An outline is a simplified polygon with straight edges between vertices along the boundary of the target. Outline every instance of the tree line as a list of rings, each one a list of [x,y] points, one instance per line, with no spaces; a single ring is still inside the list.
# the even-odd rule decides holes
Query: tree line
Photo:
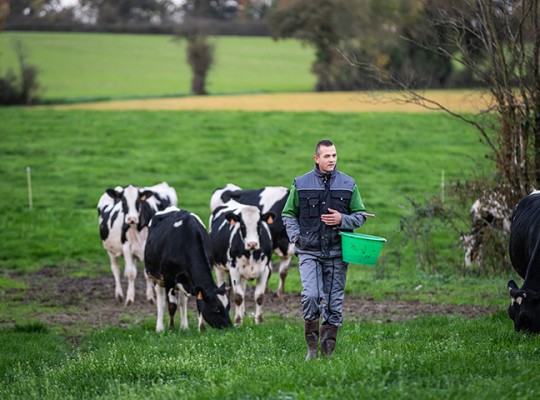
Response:
[[[459,51],[448,39],[448,31],[455,28],[437,22],[437,15],[443,10],[467,8],[466,3],[478,3],[478,1],[438,0],[182,0],[79,0],[72,5],[63,5],[62,0],[10,0],[8,13],[0,10],[0,18],[5,18],[4,27],[8,30],[29,30],[148,33],[184,35],[233,35],[272,36],[275,40],[298,39],[314,49],[316,58],[310,71],[317,76],[316,91],[382,89],[394,86],[384,75],[397,76],[412,88],[435,88],[474,87],[483,83],[472,69],[465,65],[454,62],[446,56],[418,45],[419,40],[452,52]],[[346,54],[354,54],[355,58],[378,67],[382,76],[374,76],[356,68],[350,68]],[[470,57],[475,57],[474,41],[471,36],[466,49]],[[520,3],[515,0],[498,0],[493,3]]]

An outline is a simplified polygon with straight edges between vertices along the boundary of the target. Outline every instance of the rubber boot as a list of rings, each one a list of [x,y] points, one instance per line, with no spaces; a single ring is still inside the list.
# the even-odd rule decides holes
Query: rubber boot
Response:
[[[305,336],[308,347],[308,351],[306,357],[306,361],[317,358],[318,356],[319,329],[319,320],[315,320],[311,321],[304,321],[305,325]]]
[[[330,324],[323,324],[320,329],[321,343],[321,352],[323,355],[330,356],[334,350],[338,331],[338,327]]]

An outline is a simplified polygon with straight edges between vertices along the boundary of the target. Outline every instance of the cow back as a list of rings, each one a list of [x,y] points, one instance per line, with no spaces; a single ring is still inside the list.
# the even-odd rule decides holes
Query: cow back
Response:
[[[528,269],[531,268],[537,269],[540,274],[540,194],[533,194],[521,199],[514,211],[511,224],[511,229],[509,249],[511,262],[513,267],[520,276],[525,279],[529,273]],[[537,271],[532,271],[535,276]],[[539,290],[540,286],[534,289]]]

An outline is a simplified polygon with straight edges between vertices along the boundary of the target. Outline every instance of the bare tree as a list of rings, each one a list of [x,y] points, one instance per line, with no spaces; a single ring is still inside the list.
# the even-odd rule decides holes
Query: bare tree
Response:
[[[363,68],[373,76],[403,90],[404,101],[417,103],[427,108],[442,110],[477,129],[490,150],[489,155],[495,163],[499,176],[500,190],[510,205],[515,204],[519,198],[529,193],[540,181],[540,8],[539,0],[479,0],[449,1],[432,0],[424,3],[425,22],[431,24],[429,31],[444,36],[444,40],[435,41],[429,36],[424,39],[404,37],[402,38],[461,65],[478,80],[489,95],[484,113],[495,117],[479,119],[479,115],[469,115],[457,112],[434,100],[418,89],[412,89],[413,77],[392,76],[368,60],[361,60],[350,54],[343,54],[351,64]]]
[[[192,70],[192,83],[191,88],[193,94],[200,95],[206,95],[206,77],[214,61],[214,46],[208,42],[207,37],[201,34],[195,33],[197,34],[188,34],[186,37],[188,43],[187,48],[187,58]]]
[[[493,160],[497,173],[494,179],[485,179],[467,183],[462,187],[467,193],[458,193],[456,199],[461,202],[468,197],[476,200],[471,210],[471,228],[469,233],[462,235],[462,244],[465,248],[465,264],[474,263],[483,268],[487,262],[494,262],[504,270],[505,266],[500,253],[502,248],[506,253],[510,211],[520,198],[530,193],[540,182],[540,0],[431,0],[423,2],[421,21],[425,24],[418,28],[425,34],[413,36],[401,36],[408,43],[443,57],[460,66],[479,84],[486,94],[485,110],[475,115],[460,113],[430,98],[428,94],[418,89],[418,77],[393,74],[372,62],[341,51],[351,64],[362,69],[376,79],[401,90],[403,101],[415,103],[429,109],[441,110],[475,128],[488,148],[487,156]],[[479,256],[467,259],[468,255],[474,254]]]

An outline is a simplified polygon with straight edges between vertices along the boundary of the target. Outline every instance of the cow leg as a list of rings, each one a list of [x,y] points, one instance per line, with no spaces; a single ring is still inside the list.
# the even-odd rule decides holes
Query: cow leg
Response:
[[[155,286],[156,296],[157,315],[156,328],[156,332],[162,332],[164,329],[163,321],[165,305],[166,301],[166,288],[156,284]]]
[[[245,298],[246,288],[247,284],[247,280],[242,277],[240,279],[240,283],[241,289],[242,299],[241,303],[239,307],[240,311],[240,315],[242,316],[242,321],[246,313],[245,308],[246,301]]]
[[[154,286],[153,281],[146,271],[147,270],[144,271],[146,283],[146,295],[147,299],[150,304],[154,304],[155,300],[154,293]]]
[[[182,291],[179,291],[178,296],[180,319],[180,329],[183,330],[187,330],[188,328],[187,308],[187,304],[188,300],[187,294]]]
[[[255,317],[255,323],[258,324],[263,322],[262,310],[262,306],[264,301],[265,291],[266,286],[267,288],[268,279],[270,275],[270,265],[268,265],[260,276],[257,280],[255,291],[255,302],[256,306]]]
[[[135,296],[135,282],[137,274],[137,270],[135,264],[132,253],[131,252],[129,242],[124,245],[124,251],[125,267],[124,274],[128,281],[128,287],[126,295],[126,300],[125,305],[128,306],[134,302]]]
[[[124,297],[123,291],[121,286],[120,275],[120,268],[118,262],[118,258],[115,256],[110,252],[108,252],[109,258],[110,258],[111,268],[114,277],[115,283],[115,296],[116,300],[120,302],[123,301]]]
[[[174,327],[174,316],[178,307],[177,302],[178,304],[178,298],[173,287],[168,290],[167,301],[168,308],[169,314],[169,326],[168,324],[169,329],[173,329]]]
[[[284,296],[285,292],[285,281],[287,277],[288,273],[288,271],[291,261],[292,257],[291,255],[288,255],[280,257],[279,272],[279,277],[280,275],[278,290],[278,295],[280,298]]]
[[[204,319],[201,312],[200,314],[199,312],[198,317],[198,331],[201,332],[205,331],[206,329],[206,325]]]
[[[238,266],[230,269],[231,283],[233,290],[233,297],[235,305],[235,319],[234,324],[237,326],[241,326],[243,321],[244,311],[244,302],[245,292],[242,286],[242,280],[238,271]],[[245,287],[245,280],[244,285]]]
[[[216,276],[217,286],[219,287],[224,283],[228,284],[227,279],[229,274],[227,272],[220,268],[216,267],[214,267],[215,274]]]

